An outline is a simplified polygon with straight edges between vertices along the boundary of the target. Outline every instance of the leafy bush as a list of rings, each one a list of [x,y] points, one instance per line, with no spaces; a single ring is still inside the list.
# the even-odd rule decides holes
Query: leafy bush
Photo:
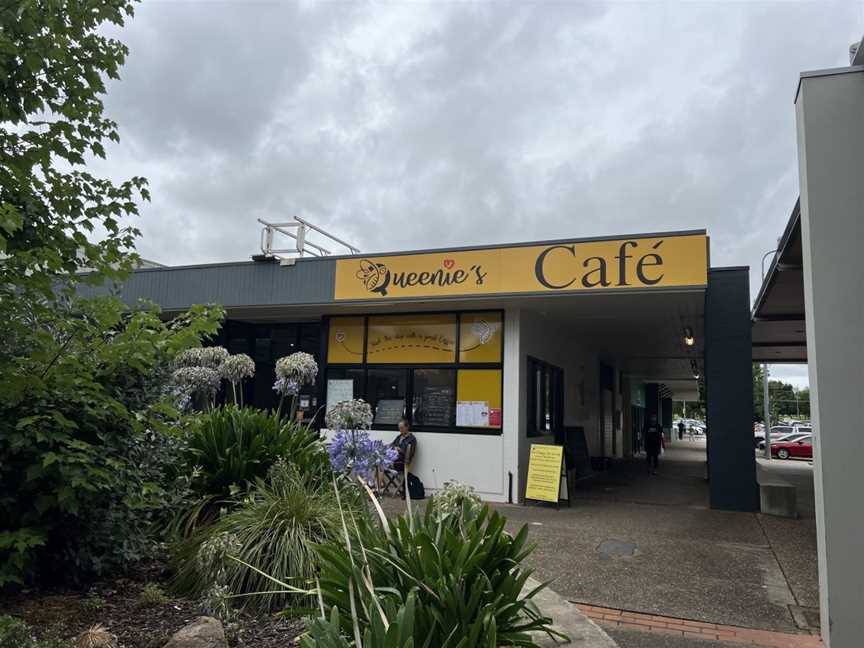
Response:
[[[371,623],[365,630],[362,637],[362,645],[366,648],[413,648],[417,645],[429,646],[428,640],[424,643],[420,643],[421,637],[417,636],[415,641],[415,632],[414,621],[416,605],[416,595],[412,592],[407,597],[404,605],[396,607],[393,601],[385,601],[381,616],[374,616]],[[329,618],[314,619],[307,633],[300,638],[300,648],[349,648],[356,645],[356,640],[348,640],[342,633],[342,620],[338,607],[333,607]],[[382,616],[388,619],[388,626],[383,623]]]
[[[458,514],[438,515],[432,501],[428,504],[424,515],[415,520],[410,514],[386,521],[381,513],[381,525],[361,518],[344,531],[351,542],[334,541],[318,547],[321,562],[320,589],[323,605],[339,609],[343,635],[350,637],[363,634],[388,617],[386,610],[406,608],[412,593],[418,598],[413,618],[414,636],[419,645],[445,648],[512,645],[532,647],[537,646],[531,632],[544,632],[556,637],[551,627],[551,619],[542,615],[531,599],[543,586],[526,593],[522,591],[531,572],[520,565],[534,548],[526,544],[527,526],[514,537],[504,530],[505,518],[487,506],[462,508]],[[329,643],[322,638],[322,645],[340,645]]]
[[[70,648],[70,643],[56,637],[37,638],[33,629],[27,623],[20,619],[3,614],[0,618],[0,648]]]
[[[189,450],[188,461],[200,469],[198,489],[204,495],[225,498],[259,478],[263,478],[279,457],[289,457],[298,465],[314,472],[327,465],[327,457],[317,431],[294,421],[281,421],[274,413],[229,405],[197,417],[187,439]]]
[[[254,487],[236,508],[178,545],[175,557],[176,577],[175,584],[181,593],[195,595],[211,594],[210,590],[217,587],[225,596],[255,594],[244,599],[246,607],[258,611],[269,611],[286,605],[290,600],[287,592],[275,592],[268,575],[301,589],[309,589],[309,581],[314,577],[316,557],[312,544],[329,541],[334,538],[341,528],[340,510],[332,482],[308,479],[294,463],[281,459],[272,468],[267,480],[258,479]],[[349,497],[346,514],[352,515],[357,512]],[[340,488],[350,488],[350,484],[344,483]]]
[[[166,604],[170,600],[162,588],[157,583],[147,582],[137,596],[137,604],[141,607],[152,607]]]
[[[174,514],[172,509],[184,495],[183,442],[170,433],[177,415],[166,402],[165,380],[173,355],[217,331],[221,309],[197,308],[168,324],[162,321],[156,308],[127,313],[124,304],[112,298],[78,299],[43,316],[30,339],[4,359],[0,393],[0,585],[45,577],[70,581],[118,571],[153,552],[160,521]]]

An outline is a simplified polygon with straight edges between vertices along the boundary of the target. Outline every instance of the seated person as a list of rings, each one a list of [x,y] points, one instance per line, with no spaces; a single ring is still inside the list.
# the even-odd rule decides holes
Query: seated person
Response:
[[[397,449],[398,453],[398,457],[392,466],[399,474],[403,474],[406,466],[410,467],[416,451],[417,442],[416,437],[410,432],[410,423],[403,416],[399,421],[399,434],[390,445]]]

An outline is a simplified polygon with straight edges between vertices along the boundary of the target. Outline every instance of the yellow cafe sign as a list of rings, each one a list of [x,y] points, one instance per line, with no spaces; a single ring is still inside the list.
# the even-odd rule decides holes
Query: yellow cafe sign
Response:
[[[626,238],[613,240],[567,241],[546,244],[366,257],[343,258],[336,261],[335,300],[367,300],[531,293],[565,293],[582,291],[703,287],[707,284],[708,254],[707,235],[699,233]]]

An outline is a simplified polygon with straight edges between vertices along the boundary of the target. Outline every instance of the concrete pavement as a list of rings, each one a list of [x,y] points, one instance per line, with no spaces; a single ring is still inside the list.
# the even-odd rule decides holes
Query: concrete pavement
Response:
[[[791,633],[802,631],[793,612],[816,605],[815,525],[812,515],[812,486],[807,488],[809,465],[771,465],[769,469],[784,470],[784,478],[800,484],[799,507],[803,513],[801,520],[788,520],[752,514],[715,511],[708,509],[708,489],[704,477],[704,442],[676,441],[663,457],[658,476],[649,476],[642,461],[630,461],[577,485],[571,509],[540,506],[503,506],[512,529],[528,523],[537,549],[531,559],[540,579],[555,579],[552,587],[572,601],[608,607],[706,622]]]

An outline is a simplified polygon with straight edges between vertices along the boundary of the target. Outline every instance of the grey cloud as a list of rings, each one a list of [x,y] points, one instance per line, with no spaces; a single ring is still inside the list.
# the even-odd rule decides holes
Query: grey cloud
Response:
[[[122,37],[132,48],[122,81],[111,86],[108,109],[121,126],[122,144],[111,148],[108,171],[119,178],[138,173],[151,179],[154,201],[142,208],[140,252],[164,263],[183,263],[248,258],[259,242],[255,218],[284,219],[300,213],[370,251],[706,227],[711,235],[714,265],[750,265],[754,296],[762,253],[774,245],[798,194],[793,98],[799,71],[845,64],[847,44],[861,35],[859,3],[600,4],[596,3],[406,3],[402,4],[144,3]]]

